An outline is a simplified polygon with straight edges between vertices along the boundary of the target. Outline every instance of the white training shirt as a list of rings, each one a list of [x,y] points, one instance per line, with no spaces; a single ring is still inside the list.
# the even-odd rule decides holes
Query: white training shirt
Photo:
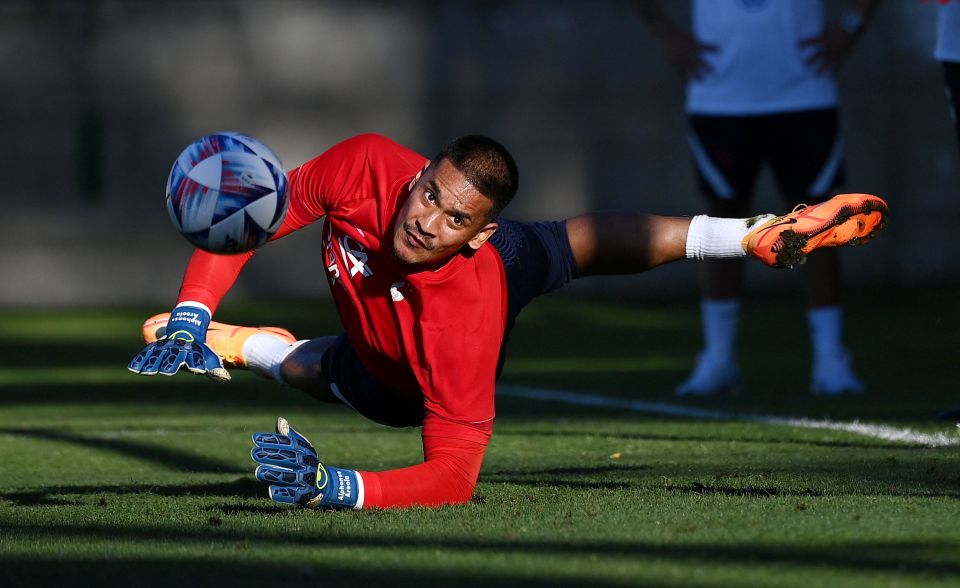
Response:
[[[693,0],[693,32],[698,41],[719,47],[717,52],[703,54],[714,70],[700,81],[691,81],[687,87],[687,112],[693,114],[724,115],[755,115],[834,107],[838,104],[836,80],[830,75],[817,75],[803,63],[813,50],[799,48],[800,40],[818,35],[823,29],[822,0]]]
[[[937,35],[937,41],[934,55],[937,60],[942,61],[960,62],[960,2],[956,1],[940,6],[938,12]]]

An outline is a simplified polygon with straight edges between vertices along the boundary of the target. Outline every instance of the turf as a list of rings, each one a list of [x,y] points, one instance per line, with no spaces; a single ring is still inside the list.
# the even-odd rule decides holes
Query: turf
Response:
[[[319,586],[555,586],[956,586],[960,581],[960,449],[924,448],[843,433],[732,421],[705,421],[506,397],[499,398],[497,427],[473,502],[465,506],[401,511],[309,512],[273,506],[252,476],[250,433],[269,429],[279,413],[312,438],[333,464],[369,469],[397,468],[421,459],[418,431],[388,429],[241,372],[226,386],[190,376],[146,379],[129,374],[122,366],[139,347],[137,326],[154,309],[134,308],[117,311],[0,312],[0,584],[10,586],[138,585],[245,585],[297,581]],[[952,423],[932,419],[939,410],[960,404],[956,383],[957,288],[887,289],[854,292],[848,335],[871,392],[861,397],[817,398],[805,392],[809,356],[805,326],[793,295],[758,295],[746,304],[742,350],[746,389],[740,397],[689,401],[692,406],[733,411],[862,421],[954,435]],[[511,356],[501,383],[677,404],[670,390],[688,372],[700,338],[694,300],[609,299],[561,292],[538,302],[524,313],[510,342]],[[330,333],[337,321],[325,303],[226,305],[217,318],[288,326],[301,335]]]

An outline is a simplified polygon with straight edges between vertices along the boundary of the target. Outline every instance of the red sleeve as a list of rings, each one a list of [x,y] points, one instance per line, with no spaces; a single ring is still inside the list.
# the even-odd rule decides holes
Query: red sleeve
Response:
[[[219,303],[232,286],[243,267],[253,254],[253,252],[234,255],[221,255],[209,253],[197,248],[193,254],[186,269],[177,302],[192,301],[200,302],[208,307],[213,316]]]
[[[291,198],[286,217],[278,237],[303,227],[328,214],[334,214],[359,199],[366,198],[372,193],[387,194],[398,177],[411,177],[427,162],[425,158],[381,135],[370,133],[356,136],[341,142],[299,167],[291,171],[288,175]]]
[[[461,439],[432,436],[423,436],[425,462],[414,466],[377,473],[358,471],[364,485],[364,499],[363,508],[381,508],[423,506],[438,506],[444,504],[460,504],[468,502],[472,496],[483,460],[486,444]]]

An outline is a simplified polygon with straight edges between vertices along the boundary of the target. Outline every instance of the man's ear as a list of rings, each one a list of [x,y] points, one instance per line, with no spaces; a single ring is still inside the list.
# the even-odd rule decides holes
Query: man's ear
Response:
[[[498,223],[491,222],[484,226],[477,235],[476,235],[466,244],[472,249],[477,250],[498,230]]]
[[[412,192],[413,188],[422,175],[430,165],[430,162],[427,162],[424,166],[411,180],[408,185],[408,190]]]

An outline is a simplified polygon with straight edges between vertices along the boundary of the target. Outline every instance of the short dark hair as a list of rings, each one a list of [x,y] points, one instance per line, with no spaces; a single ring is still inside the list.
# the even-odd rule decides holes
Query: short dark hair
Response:
[[[445,159],[455,166],[480,193],[492,200],[493,205],[488,214],[488,220],[494,220],[509,203],[518,189],[518,171],[515,161],[507,149],[497,141],[481,135],[465,135],[457,138],[448,143],[433,160],[434,165]]]

